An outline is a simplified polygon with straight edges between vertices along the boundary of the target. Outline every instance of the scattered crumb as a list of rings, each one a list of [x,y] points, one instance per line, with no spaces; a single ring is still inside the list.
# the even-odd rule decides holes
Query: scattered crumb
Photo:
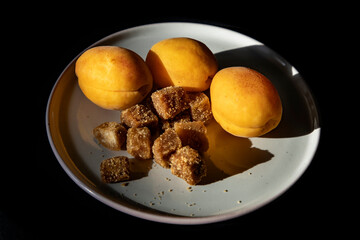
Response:
[[[192,187],[189,186],[188,188],[187,186],[187,190],[190,192],[194,191],[193,190]]]
[[[187,207],[191,207],[196,205],[196,202],[192,203],[190,203],[186,202],[185,204],[189,206]]]
[[[169,192],[172,192],[173,190],[174,189],[169,189]]]
[[[240,200],[236,202],[239,204],[243,202]]]
[[[125,182],[120,185],[123,187],[125,187],[129,185],[129,183],[127,182]]]
[[[227,188],[226,190],[225,188],[224,192],[228,192]]]

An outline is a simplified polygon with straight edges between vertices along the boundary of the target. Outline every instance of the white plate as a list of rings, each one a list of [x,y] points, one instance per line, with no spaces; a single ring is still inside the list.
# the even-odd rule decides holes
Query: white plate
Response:
[[[237,32],[214,26],[190,23],[162,23],[141,26],[121,31],[104,38],[90,46],[105,45],[115,45],[131,49],[144,58],[152,45],[163,39],[174,37],[190,37],[204,42],[217,57],[220,68],[231,66],[247,66],[259,71],[268,77],[274,84],[278,90],[283,103],[283,119],[276,129],[262,137],[246,139],[233,137],[223,131],[215,121],[208,126],[208,133],[210,141],[210,150],[204,155],[209,169],[208,177],[198,185],[190,187],[182,180],[172,175],[169,169],[165,169],[150,161],[141,162],[132,160],[137,179],[129,181],[125,187],[123,183],[105,184],[100,181],[99,165],[102,160],[117,155],[125,155],[131,158],[126,151],[117,152],[108,150],[98,145],[92,135],[92,129],[105,121],[119,121],[120,112],[101,109],[89,101],[80,91],[74,71],[74,67],[77,57],[68,65],[58,79],[49,98],[46,115],[46,125],[50,144],[60,164],[73,181],[92,196],[104,203],[127,214],[154,221],[181,224],[200,224],[220,221],[236,217],[254,210],[268,203],[283,193],[302,175],[314,156],[320,137],[320,129],[317,110],[308,88],[296,70],[283,58],[259,42]]]

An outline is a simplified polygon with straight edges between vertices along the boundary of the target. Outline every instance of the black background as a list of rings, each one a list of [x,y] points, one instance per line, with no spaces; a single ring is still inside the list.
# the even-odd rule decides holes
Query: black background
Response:
[[[55,4],[30,13],[17,27],[19,32],[27,30],[26,41],[22,37],[15,37],[20,43],[19,50],[27,49],[23,60],[30,68],[25,81],[31,85],[31,98],[22,110],[22,115],[33,123],[22,130],[30,149],[29,154],[17,147],[17,157],[8,168],[4,168],[6,181],[3,190],[5,197],[1,196],[0,215],[0,239],[64,239],[70,237],[93,238],[106,239],[110,237],[122,238],[126,236],[165,238],[206,235],[216,233],[230,237],[293,237],[310,236],[314,234],[327,235],[336,233],[347,234],[352,227],[347,223],[343,229],[339,227],[347,218],[340,214],[350,213],[345,210],[346,205],[341,200],[350,194],[343,186],[339,172],[346,171],[342,162],[347,156],[336,142],[341,143],[343,139],[334,137],[333,133],[338,131],[332,124],[337,115],[333,113],[335,106],[341,104],[334,95],[332,85],[339,82],[343,74],[334,71],[344,59],[337,54],[345,50],[335,36],[342,36],[349,40],[348,30],[343,25],[353,21],[346,10],[326,5],[315,6],[303,3],[281,4],[255,4],[248,6],[241,2],[203,3],[195,7],[195,3],[182,2],[146,3],[135,2],[131,4],[118,3],[114,4],[96,2],[86,6],[71,4]],[[46,104],[52,88],[60,74],[71,60],[91,44],[108,35],[127,28],[150,23],[174,21],[197,22],[228,28],[249,36],[263,43],[288,60],[301,74],[313,93],[320,113],[321,138],[318,150],[310,166],[300,179],[284,194],[269,204],[253,212],[241,217],[218,223],[194,226],[182,226],[158,223],[140,219],[119,212],[101,203],[79,188],[66,174],[60,166],[51,150],[46,134],[45,123]],[[36,96],[36,114],[32,105]],[[342,13],[344,22],[340,23],[338,18]],[[26,114],[28,108],[32,113]]]

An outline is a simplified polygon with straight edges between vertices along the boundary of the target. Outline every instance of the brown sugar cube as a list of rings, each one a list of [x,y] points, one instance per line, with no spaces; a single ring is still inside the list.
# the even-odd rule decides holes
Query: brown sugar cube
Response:
[[[116,156],[118,157],[114,157],[107,159],[103,160],[100,165],[100,173],[102,181],[106,183],[113,183],[128,180],[130,179],[129,164],[129,160],[127,157],[123,156]]]
[[[167,87],[154,92],[151,96],[153,103],[155,109],[160,117],[160,118],[165,119],[169,119],[173,118],[178,114],[184,110],[188,108],[187,97],[186,93],[182,87],[174,86],[170,86],[172,87]]]
[[[176,132],[181,140],[183,146],[189,145],[190,147],[195,149],[199,151],[200,152],[205,152],[209,148],[209,144],[208,139],[206,135],[207,130],[205,125],[201,121],[198,121],[194,122],[178,122],[174,124],[174,128]]]
[[[154,157],[155,162],[156,162],[161,166],[165,168],[170,168],[170,163],[169,159],[172,153],[173,153],[178,149],[181,147],[181,141],[174,129],[170,128],[166,129],[164,133],[159,136],[154,142],[152,149]]]
[[[151,144],[151,135],[150,131],[147,127],[144,127],[140,128],[129,128],[127,134],[127,152],[136,158],[141,159],[149,159],[152,157]]]
[[[160,120],[162,124],[162,130],[166,130],[168,128],[173,128],[175,123],[178,122],[190,122],[191,120],[191,115],[189,109],[188,109],[184,111],[175,116],[173,119],[164,120]]]
[[[201,181],[202,177],[206,176],[206,166],[204,162],[200,157],[199,152],[194,149],[188,146],[186,146],[179,149],[173,154],[172,154],[170,158],[171,164],[171,173],[185,180],[188,184],[193,185],[197,184]]]
[[[158,117],[147,107],[141,104],[138,104],[122,111],[120,117],[121,122],[125,123],[128,127],[144,127],[155,128],[158,124]]]
[[[126,136],[127,132],[126,128],[120,124],[115,122],[106,122],[102,124],[93,129],[93,134],[100,144],[109,149],[114,150],[121,150],[121,147],[126,140]]]
[[[204,93],[200,92],[196,93],[187,93],[188,97],[192,120],[195,121],[201,121],[205,123],[206,124],[211,118],[212,120],[212,114],[210,102],[209,98]]]

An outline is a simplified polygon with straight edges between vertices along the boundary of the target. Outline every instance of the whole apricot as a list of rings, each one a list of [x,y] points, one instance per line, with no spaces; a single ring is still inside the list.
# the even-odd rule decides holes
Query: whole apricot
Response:
[[[254,70],[244,67],[231,67],[220,70],[214,77],[210,89],[210,93],[213,115],[215,119],[221,126],[224,130],[236,136],[247,137],[254,137],[263,135],[278,126],[282,116],[282,104],[278,92],[270,80],[260,73]]]
[[[142,101],[152,88],[153,80],[151,73],[143,59],[136,53],[128,49],[115,46],[97,46],[86,51],[76,60],[75,72],[78,78],[78,82],[81,89],[85,96],[94,103],[103,108],[113,110],[120,110],[125,109]]]
[[[209,88],[213,77],[217,71],[218,67],[216,59],[212,52],[204,43],[190,38],[169,38],[161,41],[152,46],[146,57],[146,61],[154,77],[154,84],[158,87],[162,88],[170,86],[181,86],[187,91],[191,91],[196,92],[203,91]]]

